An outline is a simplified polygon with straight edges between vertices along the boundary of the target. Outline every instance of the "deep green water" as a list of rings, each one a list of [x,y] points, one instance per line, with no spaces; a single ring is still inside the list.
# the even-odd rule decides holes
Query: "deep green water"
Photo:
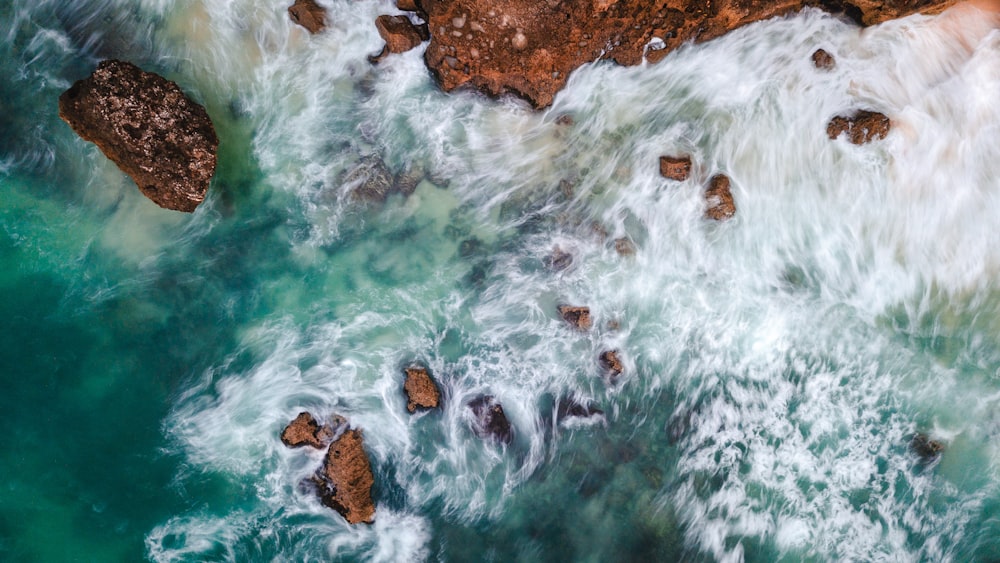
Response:
[[[286,20],[285,6],[256,1],[11,1],[0,10],[0,242],[0,414],[0,561],[470,561],[692,561],[995,560],[1000,557],[1000,320],[1000,253],[994,237],[1000,218],[1000,34],[982,19],[912,18],[863,32],[818,11],[756,25],[706,45],[682,49],[654,67],[624,69],[601,64],[579,70],[547,113],[469,93],[441,94],[414,51],[371,67],[365,57],[381,48],[372,22],[390,3],[326,2],[339,17],[326,33],[312,38]],[[191,216],[159,209],[92,146],[57,119],[57,95],[108,57],[125,58],[176,81],[207,108],[221,137],[219,168],[207,201]],[[352,528],[299,484],[318,467],[323,453],[284,449],[277,435],[300,410],[345,416],[363,431],[375,472],[376,524]],[[395,174],[417,168],[424,173],[414,193],[371,204],[350,196],[350,172],[377,157]],[[875,107],[895,120],[889,139],[863,148],[825,138],[828,117],[854,107]],[[516,429],[515,443],[503,449],[471,433],[466,402],[482,392],[498,396]],[[444,389],[444,409],[411,417],[406,413],[401,368],[412,360],[427,364]],[[739,214],[725,225],[702,220],[701,183],[718,170],[731,175]],[[693,180],[671,184],[657,175],[658,155],[688,151],[697,163]],[[552,420],[560,397],[592,401],[606,413],[593,424]],[[589,333],[570,331],[554,313],[559,303],[588,304],[596,321]],[[616,384],[601,378],[597,357],[606,349],[620,349],[627,371]],[[941,458],[923,462],[908,445],[918,431],[947,444]],[[820,74],[808,60],[818,46],[837,56],[837,70]],[[571,267],[555,272],[545,262],[556,246],[574,255]],[[635,256],[616,254],[613,240],[632,240]]]

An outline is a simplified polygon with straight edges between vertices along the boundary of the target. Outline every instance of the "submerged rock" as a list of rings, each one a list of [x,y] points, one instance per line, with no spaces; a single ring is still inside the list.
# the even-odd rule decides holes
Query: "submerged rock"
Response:
[[[910,447],[917,455],[923,463],[928,463],[934,461],[945,449],[944,444],[936,440],[931,439],[927,434],[921,433],[915,434],[910,443]]]
[[[627,237],[622,237],[614,240],[614,246],[617,253],[622,256],[633,256],[636,252],[636,248],[634,243]]]
[[[689,178],[692,165],[691,157],[687,156],[676,157],[670,156],[660,156],[659,163],[660,174],[665,178],[677,181],[684,181]]]
[[[472,427],[475,434],[481,438],[491,438],[499,442],[509,445],[513,440],[513,429],[508,420],[501,404],[497,402],[492,395],[482,395],[469,402],[468,406],[472,411],[474,417]]]
[[[404,369],[406,376],[404,383],[404,391],[408,398],[407,409],[410,413],[416,412],[417,408],[426,409],[438,408],[440,400],[440,392],[437,386],[430,377],[427,369],[420,367],[410,367]]]
[[[394,178],[381,158],[377,156],[369,156],[360,160],[356,166],[346,173],[341,181],[354,199],[372,203],[384,202],[392,192],[394,187]]]
[[[797,11],[808,6],[844,12],[860,23],[868,25],[918,12],[928,13],[939,12],[957,0],[854,0],[850,2],[835,0],[585,0],[573,2],[526,0],[508,0],[500,3],[488,0],[433,0],[419,3],[425,9],[432,38],[425,53],[425,61],[446,92],[468,84],[492,96],[513,94],[524,98],[537,108],[548,107],[575,68],[597,60],[612,60],[627,67],[647,61],[656,62],[684,43],[706,41],[748,24]]]
[[[331,442],[335,435],[337,428],[345,422],[342,417],[335,417],[332,424],[319,424],[310,412],[302,412],[284,428],[281,434],[281,441],[287,446],[292,448],[310,446],[317,449],[321,449]]]
[[[59,97],[59,114],[83,140],[92,142],[125,173],[134,180],[143,194],[159,206],[173,210],[191,212],[204,200],[216,167],[218,139],[210,118],[203,107],[186,96],[175,83],[153,73],[145,72],[131,63],[115,60],[108,60],[100,63],[91,76],[77,82]]]
[[[570,253],[563,250],[558,246],[555,246],[550,255],[543,259],[545,266],[554,271],[561,271],[566,269],[573,263],[573,257]]]
[[[891,129],[891,120],[882,113],[865,110],[860,110],[852,115],[846,116],[836,116],[828,123],[827,132],[830,139],[837,139],[841,134],[846,133],[850,142],[857,145],[864,144],[876,140],[885,138]]]
[[[718,221],[724,221],[729,219],[735,215],[736,208],[733,196],[730,189],[731,180],[723,174],[717,174],[711,178],[709,185],[705,193],[705,197],[707,204],[707,208],[705,213],[706,217]]]
[[[369,460],[364,450],[362,433],[356,429],[348,429],[329,446],[323,466],[313,479],[323,504],[337,511],[351,524],[363,522],[370,523],[374,522],[375,508],[371,494],[374,478]]]
[[[559,305],[558,310],[561,317],[576,328],[583,331],[589,330],[592,325],[589,307],[581,306]]]
[[[826,51],[822,49],[818,49],[812,54],[811,58],[815,67],[824,70],[829,70],[835,67],[835,61],[832,55],[831,55]]]
[[[316,3],[315,0],[296,0],[294,4],[288,8],[288,13],[292,21],[307,29],[310,33],[315,34],[324,30],[326,26],[326,9]]]
[[[581,402],[574,398],[568,397],[564,397],[559,400],[557,408],[557,422],[563,422],[564,420],[576,418],[581,419],[588,419],[600,416],[604,414],[602,410],[597,408],[589,402]]]
[[[618,350],[609,350],[601,353],[599,358],[599,362],[606,375],[613,379],[616,378],[623,373],[624,369],[623,363],[621,362]]]

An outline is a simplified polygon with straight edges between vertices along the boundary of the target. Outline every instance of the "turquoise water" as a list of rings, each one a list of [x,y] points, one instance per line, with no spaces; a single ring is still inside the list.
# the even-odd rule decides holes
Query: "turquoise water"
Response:
[[[0,195],[0,294],[3,439],[0,462],[0,559],[13,561],[690,560],[697,561],[994,560],[1000,557],[1000,416],[1000,253],[994,235],[1000,216],[1000,38],[995,23],[969,11],[906,19],[863,32],[818,11],[755,25],[705,45],[684,48],[651,68],[586,67],[576,72],[550,111],[534,113],[517,101],[437,91],[416,50],[371,67],[365,57],[381,48],[373,18],[395,11],[388,2],[325,2],[337,16],[328,33],[312,37],[286,20],[285,5],[247,1],[14,1],[0,6]],[[221,138],[219,168],[207,201],[192,216],[159,209],[92,146],[78,139],[57,117],[57,95],[107,57],[125,58],[176,81],[208,109]],[[285,449],[277,435],[300,410],[343,415],[363,431],[375,473],[376,524],[352,528],[299,484],[319,466],[322,453]],[[855,107],[874,107],[895,120],[887,140],[861,148],[825,138],[828,117]],[[352,170],[380,159],[392,173],[423,171],[414,193],[371,204],[350,195]],[[474,437],[465,403],[482,392],[497,396],[515,427],[515,442],[504,449]],[[427,364],[444,389],[444,409],[411,417],[405,410],[401,367],[414,360]],[[738,214],[726,224],[702,220],[701,184],[720,170],[732,176]],[[557,402],[568,395],[591,401],[606,413],[592,422],[554,423]],[[695,178],[677,184],[658,177],[656,158],[676,151],[694,155]],[[554,310],[562,303],[590,305],[596,324],[588,334],[568,330]],[[627,371],[615,384],[601,378],[597,357],[606,349],[619,349]],[[922,462],[907,445],[917,431],[947,445],[939,460]],[[820,46],[834,54],[839,64],[830,74],[814,70],[808,56]],[[554,272],[545,262],[556,246],[574,255],[570,268]],[[631,239],[636,255],[616,254],[614,239]]]

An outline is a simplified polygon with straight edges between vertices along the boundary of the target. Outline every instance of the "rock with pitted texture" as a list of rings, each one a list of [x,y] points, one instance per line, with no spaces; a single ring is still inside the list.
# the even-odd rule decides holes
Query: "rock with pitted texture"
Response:
[[[496,401],[492,395],[482,395],[467,403],[473,414],[472,428],[475,434],[481,438],[489,438],[509,445],[513,439],[513,429],[504,412],[502,405]]]
[[[559,313],[564,320],[578,329],[584,331],[588,330],[592,327],[592,322],[589,308],[581,306],[561,305],[557,308]]]
[[[711,178],[709,185],[705,192],[705,196],[707,208],[705,213],[706,217],[718,221],[725,221],[735,215],[736,208],[733,196],[730,189],[730,179],[726,176],[722,174],[717,174]]]
[[[829,70],[835,67],[835,60],[832,55],[823,49],[818,49],[812,54],[811,59],[815,67],[822,70]]]
[[[323,466],[313,479],[323,504],[337,511],[351,524],[362,523],[370,523],[374,522],[375,508],[371,494],[374,478],[369,459],[364,449],[362,433],[356,429],[348,429],[329,446]]]
[[[319,33],[325,29],[326,25],[326,9],[316,3],[315,0],[296,0],[294,4],[288,8],[288,13],[292,21],[300,25],[313,34]]]
[[[836,116],[828,123],[827,132],[830,139],[837,139],[841,134],[846,133],[849,141],[854,144],[859,145],[885,138],[889,133],[891,126],[890,118],[881,113],[865,110],[860,110],[852,115],[844,116]]]
[[[288,424],[281,434],[281,440],[286,446],[294,448],[308,446],[318,449],[322,449],[334,438],[337,427],[345,423],[343,417],[335,417],[331,424],[319,424],[310,412],[301,412],[295,419]]]
[[[92,142],[125,173],[134,180],[143,194],[161,207],[190,213],[204,200],[216,167],[218,140],[210,118],[203,107],[186,96],[175,83],[157,75],[143,71],[131,63],[115,60],[107,60],[100,63],[91,76],[77,82],[59,97],[59,114],[83,140]]]
[[[601,367],[606,375],[612,379],[616,378],[623,373],[624,367],[617,350],[609,350],[601,353],[599,360]]]
[[[430,377],[427,369],[422,367],[409,367],[404,369],[406,376],[404,383],[404,391],[408,398],[407,409],[410,413],[416,412],[417,408],[426,409],[438,408],[440,401],[440,392],[437,386]]]
[[[666,178],[677,181],[683,181],[687,180],[690,174],[692,164],[690,156],[682,156],[678,157],[670,156],[661,156],[659,161],[660,169],[660,175]]]
[[[419,3],[426,12],[431,39],[425,54],[426,63],[447,92],[467,84],[491,95],[513,94],[524,98],[537,108],[547,107],[566,82],[570,73],[582,64],[604,59],[628,66],[640,64],[644,59],[655,63],[685,42],[710,40],[744,25],[797,11],[809,6],[845,13],[860,23],[868,25],[918,12],[936,13],[953,4],[958,0],[586,0],[573,1],[508,0],[502,3],[488,0],[425,0]]]

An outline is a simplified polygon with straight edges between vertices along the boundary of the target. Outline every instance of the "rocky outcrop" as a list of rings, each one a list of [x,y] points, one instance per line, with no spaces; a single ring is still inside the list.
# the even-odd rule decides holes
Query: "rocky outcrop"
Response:
[[[399,15],[381,15],[376,18],[376,27],[380,35],[385,42],[385,46],[379,58],[388,53],[401,53],[416,47],[429,38],[429,34],[426,24],[415,26],[408,17]]]
[[[690,175],[692,163],[690,156],[675,157],[671,156],[661,156],[659,160],[660,174],[665,178],[677,181],[686,181]]]
[[[296,0],[294,4],[288,8],[289,17],[294,22],[307,29],[310,33],[315,34],[324,30],[326,26],[326,10],[315,2],[315,0]]]
[[[323,466],[313,479],[323,504],[337,511],[351,524],[362,523],[370,523],[374,522],[375,508],[371,494],[374,478],[369,460],[364,450],[362,433],[356,429],[348,429],[329,446]]]
[[[859,110],[852,115],[846,116],[836,116],[828,123],[827,132],[830,139],[835,139],[846,132],[849,142],[858,145],[885,138],[889,133],[891,126],[890,118],[881,113],[865,110]]]
[[[415,413],[417,408],[426,409],[438,408],[440,401],[440,392],[437,386],[430,377],[427,369],[420,367],[410,367],[404,369],[406,376],[404,383],[404,391],[408,399],[407,410],[411,413]]]
[[[624,367],[617,350],[609,350],[601,353],[599,360],[600,365],[605,374],[613,380],[623,373]]]
[[[921,433],[917,433],[913,437],[910,443],[910,447],[919,458],[921,462],[928,463],[934,461],[943,452],[945,448],[944,444],[936,440],[931,439],[927,434]]]
[[[579,330],[584,331],[588,330],[592,327],[592,322],[589,308],[581,306],[559,305],[558,310],[559,314],[564,320],[572,325]]]
[[[724,221],[734,216],[736,212],[736,208],[733,196],[731,192],[730,185],[731,181],[728,177],[722,174],[717,174],[711,178],[709,185],[705,193],[707,208],[705,213],[706,217],[718,221]]]
[[[835,60],[832,55],[823,49],[818,49],[812,54],[811,59],[815,67],[822,70],[832,70],[835,66]]]
[[[473,414],[472,428],[475,434],[481,438],[489,438],[508,445],[513,441],[513,429],[504,412],[502,405],[496,401],[492,395],[482,395],[467,403]]]
[[[812,6],[843,13],[866,26],[918,12],[935,13],[953,4],[956,0],[661,0],[581,0],[577,2],[510,0],[500,3],[487,0],[426,0],[419,3],[426,12],[431,39],[425,54],[426,63],[447,92],[467,84],[491,95],[515,94],[526,99],[537,108],[549,106],[574,69],[584,63],[606,59],[628,66],[639,64],[645,59],[655,63],[685,42],[710,40],[738,27]]]
[[[204,199],[216,168],[218,139],[210,118],[203,107],[186,96],[176,84],[156,74],[145,72],[131,63],[115,60],[101,62],[90,77],[77,82],[59,97],[59,114],[83,140],[92,142],[125,173],[134,180],[143,194],[162,208],[192,213]]]
[[[337,417],[329,424],[319,424],[310,412],[301,412],[296,418],[287,425],[281,434],[281,440],[286,446],[294,448],[306,446],[310,446],[317,449],[321,449],[326,446],[332,441],[339,426],[347,422],[341,417]]]
[[[570,253],[563,250],[558,246],[554,246],[552,253],[543,259],[545,266],[554,271],[561,271],[566,269],[573,263],[573,257]]]
[[[564,397],[559,400],[556,411],[557,415],[557,422],[562,422],[571,419],[588,419],[604,415],[603,411],[592,404],[588,400],[583,402],[571,397]]]

